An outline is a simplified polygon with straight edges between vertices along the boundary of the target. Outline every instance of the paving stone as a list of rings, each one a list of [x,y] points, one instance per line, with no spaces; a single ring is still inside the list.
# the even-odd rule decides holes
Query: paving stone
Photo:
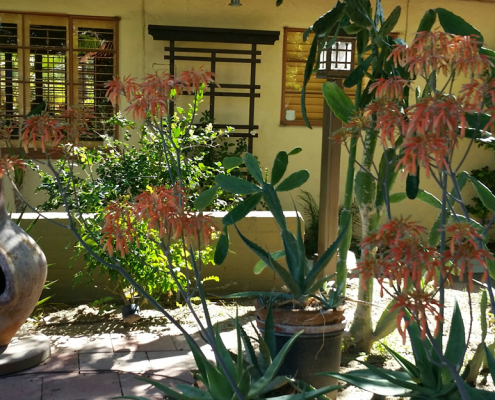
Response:
[[[81,372],[86,371],[109,371],[142,372],[151,371],[151,365],[145,352],[117,352],[113,354],[105,353],[89,353],[79,354],[79,363]]]
[[[188,344],[187,341],[183,335],[179,335],[177,336],[173,336],[171,337],[174,343],[177,350],[188,350],[190,349]],[[198,333],[196,333],[190,334],[199,346],[203,346],[207,343],[202,339],[200,334]]]
[[[35,367],[21,372],[18,374],[35,374],[47,372],[71,372],[79,370],[79,364],[78,355],[76,352],[68,351],[57,351],[52,353],[50,357],[42,363]]]
[[[227,332],[221,332],[220,335],[222,339],[223,342],[227,348],[228,349],[237,351],[237,335],[236,331],[231,331]]]
[[[117,370],[127,372],[142,372],[151,371],[151,367],[150,362],[145,352],[133,352],[129,353],[119,352],[115,352],[114,355],[114,364],[111,370]]]
[[[17,377],[5,378],[0,378],[0,400],[12,400],[16,399],[23,400],[41,400],[42,392],[42,378],[36,377],[27,377],[25,376],[21,377],[15,376]]]
[[[151,384],[137,379],[138,376],[143,376],[160,381],[160,383],[163,383],[164,379],[155,379],[155,377],[151,375],[145,375],[127,374],[121,373],[119,376],[121,387],[122,392],[124,396],[140,396],[145,398],[148,400],[163,400],[164,396],[164,393]]]
[[[79,357],[79,366],[81,372],[88,371],[111,371],[114,364],[114,357],[113,353],[82,353],[78,355]]]
[[[190,370],[184,371],[175,376],[170,376],[168,369],[161,371],[155,371],[152,377],[150,378],[160,381],[160,382],[177,390],[177,384],[190,384],[190,385],[194,384],[194,379],[193,375]]]
[[[165,394],[151,384],[135,379],[139,376],[144,376],[159,382],[164,385],[178,391],[177,384],[193,384],[194,380],[191,374],[187,372],[183,372],[176,377],[170,377],[163,373],[149,375],[119,374],[123,396],[128,395],[141,396],[150,400],[163,400]]]
[[[139,333],[124,335],[112,334],[111,337],[114,352],[127,351],[146,351],[144,352],[176,350],[177,349],[174,342],[170,336],[161,336],[154,334],[141,332]]]
[[[82,336],[77,337],[63,336],[51,336],[52,350],[59,350],[79,352],[81,353],[104,352],[111,353],[113,350],[110,334],[100,334],[102,335]]]
[[[181,374],[185,371],[189,371],[197,368],[194,358],[191,352],[183,351],[169,351],[165,352],[152,352],[148,353],[148,358],[149,358],[152,370],[163,372],[166,376],[175,377]]]
[[[43,383],[42,400],[105,400],[122,395],[119,378],[117,373],[88,374],[59,374],[44,378]]]

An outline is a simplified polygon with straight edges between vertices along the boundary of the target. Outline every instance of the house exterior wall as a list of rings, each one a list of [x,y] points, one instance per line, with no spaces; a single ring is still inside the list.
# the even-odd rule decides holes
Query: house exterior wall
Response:
[[[164,64],[164,47],[168,42],[156,41],[147,33],[148,24],[269,30],[281,31],[281,38],[272,46],[260,44],[261,62],[257,68],[257,81],[261,86],[261,97],[256,100],[256,123],[260,126],[258,138],[254,139],[254,151],[264,167],[269,168],[278,150],[289,150],[298,146],[303,147],[303,153],[291,159],[290,167],[293,171],[304,167],[310,171],[310,179],[304,188],[317,196],[319,189],[319,161],[321,157],[321,128],[316,127],[312,130],[295,126],[280,126],[279,116],[280,112],[282,76],[283,27],[295,27],[304,28],[311,25],[318,17],[326,12],[333,4],[323,0],[302,1],[296,0],[285,0],[282,6],[276,8],[273,0],[244,0],[242,7],[228,7],[228,0],[186,0],[180,1],[160,0],[124,1],[110,0],[103,2],[96,0],[88,0],[84,2],[69,2],[61,0],[46,0],[39,2],[32,0],[17,1],[1,4],[0,10],[9,11],[38,12],[120,17],[120,59],[119,66],[121,76],[131,75],[141,77]],[[495,3],[460,0],[437,0],[433,6],[446,8],[462,16],[478,28],[484,35],[487,46],[495,49],[495,31],[487,15],[492,15],[495,10]],[[382,0],[387,16],[396,5],[401,5],[402,13],[396,29],[400,36],[410,39],[425,11],[433,5],[429,0]],[[467,170],[489,164],[492,155],[481,152],[465,164]],[[33,176],[28,180],[25,192],[29,198],[36,181]],[[288,196],[284,200],[285,209],[292,209],[292,201]],[[343,156],[341,164],[344,172],[347,161]]]
[[[281,31],[280,39],[273,46],[259,45],[258,49],[262,51],[261,62],[257,68],[257,83],[261,85],[261,97],[256,100],[255,123],[259,125],[259,137],[254,140],[254,151],[264,168],[269,168],[278,150],[290,150],[300,145],[304,152],[291,158],[290,171],[303,168],[308,169],[311,176],[304,188],[318,197],[321,150],[321,128],[310,129],[294,126],[279,126],[282,79],[283,27],[306,28],[334,4],[325,0],[285,0],[281,7],[275,7],[275,0],[242,0],[242,7],[228,7],[229,0],[183,0],[179,1],[163,0],[89,0],[81,1],[49,0],[20,0],[16,2],[3,2],[0,6],[0,11],[37,12],[120,17],[119,61],[120,75],[143,76],[164,65],[164,47],[168,42],[154,41],[148,33],[148,24],[183,26],[270,30]],[[395,31],[409,42],[425,11],[433,6],[446,8],[461,16],[474,25],[483,33],[487,47],[495,48],[495,31],[490,16],[495,14],[495,3],[463,0],[418,0],[382,0],[386,16],[397,5],[401,6],[402,14]],[[423,224],[430,226],[436,216],[436,210],[419,202],[412,203],[408,200],[394,206],[394,211],[407,215],[413,210],[424,217]],[[467,171],[487,165],[494,167],[493,152],[475,149],[462,166]],[[37,183],[34,173],[27,176],[25,188],[26,197],[39,205],[40,199],[34,199],[32,192]],[[421,188],[434,192],[434,185],[422,177]],[[283,207],[289,211],[293,208],[292,198],[288,195],[283,200]],[[405,191],[405,179],[398,178],[394,191]],[[343,153],[340,176],[345,176],[347,157]],[[339,196],[342,200],[344,179],[341,179]],[[13,204],[13,200],[8,196],[7,204]]]
[[[260,126],[258,138],[254,139],[254,151],[264,168],[269,168],[278,150],[289,150],[298,146],[303,147],[303,153],[291,159],[290,168],[294,170],[305,168],[310,171],[310,180],[304,187],[316,196],[319,191],[319,161],[321,157],[321,128],[316,127],[312,130],[295,126],[280,126],[279,118],[281,102],[283,34],[283,27],[295,27],[304,28],[311,25],[315,19],[326,12],[333,3],[323,0],[302,1],[296,0],[285,0],[281,7],[276,7],[273,0],[244,0],[242,7],[228,7],[228,0],[185,0],[181,1],[159,0],[119,0],[72,2],[60,0],[46,0],[42,2],[31,0],[24,0],[16,2],[5,2],[0,7],[1,11],[37,12],[120,17],[120,76],[141,76],[163,66],[164,47],[168,42],[156,41],[147,33],[148,24],[206,27],[270,30],[281,31],[281,38],[273,46],[263,45],[257,47],[262,51],[261,62],[257,68],[257,81],[261,86],[261,97],[256,100],[256,123]],[[462,16],[483,32],[488,47],[495,48],[495,31],[488,15],[492,15],[495,10],[495,3],[461,0],[437,0],[433,6],[446,8]],[[397,5],[401,6],[403,12],[395,30],[409,41],[426,9],[432,6],[431,0],[382,0],[386,16]],[[489,152],[480,151],[465,163],[466,171],[489,164],[493,158]],[[28,199],[32,199],[32,189],[36,184],[36,176],[29,176],[27,182],[25,192]],[[282,200],[285,209],[292,209],[292,199],[288,195]],[[344,172],[347,160],[344,154],[341,164]],[[396,187],[401,190],[403,182],[399,180]],[[405,210],[409,209],[408,205],[401,206]],[[340,190],[341,200],[344,193]]]

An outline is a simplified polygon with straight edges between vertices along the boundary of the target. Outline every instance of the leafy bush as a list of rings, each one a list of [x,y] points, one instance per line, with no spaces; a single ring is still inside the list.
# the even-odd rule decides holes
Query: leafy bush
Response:
[[[109,122],[126,130],[123,141],[115,140],[93,149],[78,147],[76,151],[80,171],[74,170],[74,166],[62,159],[55,164],[59,174],[58,178],[64,188],[62,196],[55,176],[37,169],[42,181],[37,190],[47,193],[48,200],[38,208],[43,211],[56,210],[67,202],[68,208],[79,213],[91,214],[90,218],[79,219],[83,222],[78,228],[85,241],[103,260],[110,261],[109,255],[99,249],[102,236],[101,227],[106,215],[105,208],[110,202],[132,198],[154,187],[171,184],[177,177],[173,170],[167,167],[167,161],[164,157],[162,138],[143,127],[141,138],[137,146],[129,144],[129,130],[136,125],[118,113]],[[193,208],[195,198],[214,184],[214,176],[225,171],[220,160],[229,155],[240,155],[247,149],[246,140],[241,138],[236,144],[224,140],[230,131],[214,131],[210,117],[205,113],[200,121],[201,127],[190,124],[197,110],[191,106],[187,111],[179,108],[169,123],[175,134],[175,146],[180,149],[182,166],[181,177],[184,186],[187,203]],[[169,276],[167,259],[160,248],[160,239],[157,231],[152,231],[143,241],[129,244],[129,253],[124,257],[115,256],[126,270],[155,298],[168,298],[177,290],[177,286]],[[109,276],[106,286],[108,291],[119,296],[126,303],[133,302],[141,303],[143,299],[136,299],[133,291],[119,273],[104,266],[86,253],[79,243],[76,247],[75,259],[83,254],[87,268],[76,275],[75,282],[92,283],[95,271]],[[183,285],[188,279],[188,252],[179,238],[170,248],[176,271]],[[209,208],[215,210],[225,210],[240,201],[242,197],[221,191]],[[213,263],[212,249],[208,247],[196,252],[203,264]],[[147,230],[145,223],[137,224],[142,232]]]
[[[486,166],[480,169],[476,169],[471,171],[471,175],[477,179],[490,189],[493,194],[495,191],[495,170],[491,170],[488,166]],[[472,198],[473,205],[465,205],[470,214],[480,219],[481,224],[484,225],[488,222],[488,217],[490,212],[483,204],[480,198],[476,196],[477,197]]]

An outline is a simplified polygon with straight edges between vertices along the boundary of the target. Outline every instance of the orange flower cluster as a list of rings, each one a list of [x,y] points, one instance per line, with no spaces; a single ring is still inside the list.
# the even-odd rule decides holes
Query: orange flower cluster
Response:
[[[435,31],[431,32],[419,32],[416,37],[411,46],[403,45],[396,46],[389,57],[397,68],[399,65],[407,71],[412,79],[420,75],[428,78],[432,72],[438,72],[442,73],[446,76],[452,72],[458,75],[463,74],[467,77],[469,72],[480,76],[485,69],[493,65],[487,56],[479,53],[480,43],[475,36],[467,36],[453,35],[440,31]]]
[[[6,171],[12,171],[16,168],[25,169],[25,162],[17,157],[18,156],[4,156],[4,157],[0,159],[0,180],[5,172]]]
[[[89,135],[88,122],[93,116],[87,110],[82,107],[70,107],[57,118],[45,113],[27,118],[24,122],[22,130],[22,144],[26,153],[30,144],[36,150],[38,147],[38,142],[41,142],[41,149],[45,154],[47,151],[48,144],[51,150],[56,150],[64,141],[74,145],[78,144],[79,138],[82,134]],[[65,118],[65,122],[60,121]]]
[[[92,134],[89,129],[88,121],[95,117],[88,110],[83,107],[69,107],[60,117],[68,121],[63,124],[63,128],[66,139],[67,142],[77,146],[81,135],[85,135],[87,136]]]
[[[135,240],[139,248],[139,236],[137,230],[137,225],[143,222],[147,224],[148,233],[154,230],[158,232],[161,238],[169,237],[173,240],[183,239],[186,244],[195,243],[208,245],[216,229],[210,217],[201,213],[190,212],[184,209],[182,200],[183,194],[178,188],[171,189],[162,187],[158,187],[137,196],[134,202],[111,203],[106,209],[102,241],[104,248],[112,256],[115,250],[120,252],[123,258],[129,251],[128,244]]]
[[[214,73],[206,71],[202,68],[196,70],[192,69],[182,72],[176,79],[171,75],[164,72],[160,74],[150,74],[145,77],[143,83],[137,83],[135,78],[125,77],[122,81],[118,76],[104,86],[108,87],[106,95],[113,105],[118,104],[121,95],[125,96],[130,104],[125,111],[131,111],[136,119],[145,119],[147,111],[155,117],[160,118],[168,113],[169,102],[173,100],[172,89],[181,94],[185,89],[189,94],[197,90],[204,84],[214,83]]]
[[[482,237],[473,226],[466,222],[458,222],[447,225],[445,229],[447,234],[451,239],[450,246],[446,251],[444,255],[445,259],[452,262],[452,268],[454,273],[459,275],[461,282],[467,272],[468,280],[468,290],[473,291],[473,271],[474,263],[477,262],[484,270],[482,282],[485,282],[488,276],[486,260],[494,257],[486,250],[480,249],[477,242],[481,241]]]
[[[37,150],[37,145],[38,141],[41,141],[41,147],[43,152],[46,152],[46,147],[48,143],[51,143],[52,147],[57,147],[65,136],[61,125],[58,120],[46,113],[42,113],[42,114],[28,118],[24,123],[22,134],[22,139],[24,150],[27,153],[29,144],[32,144],[33,148]]]
[[[0,129],[0,140],[6,140],[6,141],[10,140],[11,137],[14,130],[17,126],[15,125],[10,125],[12,126],[7,125],[3,125]]]
[[[362,116],[357,116],[345,127],[338,138],[341,142],[351,130],[356,132],[356,128],[376,131],[384,148],[395,147],[397,140],[401,138],[401,157],[396,168],[403,169],[405,174],[415,175],[418,166],[424,168],[426,175],[430,175],[433,167],[441,171],[450,171],[449,160],[460,139],[464,137],[468,126],[467,113],[485,113],[492,116],[488,123],[484,122],[479,128],[486,131],[495,129],[495,82],[483,73],[493,65],[488,56],[480,53],[480,43],[473,36],[457,36],[438,31],[418,33],[411,46],[399,45],[394,48],[389,57],[395,66],[403,68],[409,73],[409,80],[399,76],[378,79],[370,85],[369,91],[375,93],[375,99],[364,110]],[[408,106],[403,94],[420,75],[428,82],[432,73],[442,73],[453,80],[461,74],[470,80],[463,86],[458,96],[433,90],[417,100],[416,104]]]
[[[381,285],[386,278],[391,282],[395,282],[399,288],[406,288],[411,281],[419,288],[425,269],[428,277],[436,279],[435,272],[439,266],[439,256],[434,248],[422,245],[421,236],[426,232],[425,228],[420,226],[416,223],[404,218],[395,218],[382,225],[377,233],[372,234],[361,242],[363,261],[358,262],[358,268],[365,281],[372,277],[377,277]]]
[[[410,83],[409,81],[398,76],[393,76],[387,79],[383,78],[379,78],[369,86],[369,92],[375,91],[375,96],[378,98],[382,98],[402,100],[404,99],[403,92],[404,87],[406,86],[410,87]]]
[[[436,323],[434,334],[435,338],[439,332],[440,325],[443,320],[440,312],[441,304],[433,296],[433,292],[419,288],[413,287],[410,291],[400,293],[396,297],[396,302],[390,311],[400,310],[396,317],[398,332],[402,337],[405,345],[407,327],[413,320],[417,320],[421,333],[421,338],[423,341],[426,337],[428,319],[428,315],[432,315]],[[409,313],[409,318],[405,318],[407,314],[406,309]],[[404,327],[401,325],[404,320]]]
[[[445,229],[447,234],[451,239],[451,246],[442,254],[436,248],[423,243],[422,237],[426,232],[425,228],[406,218],[394,218],[383,224],[377,232],[370,235],[360,243],[363,250],[362,259],[357,265],[364,286],[366,280],[370,278],[377,278],[383,292],[386,288],[384,281],[388,281],[390,287],[394,288],[396,302],[393,308],[401,310],[397,319],[398,328],[405,339],[405,331],[401,328],[401,324],[407,310],[423,329],[422,334],[424,335],[428,315],[433,316],[438,325],[441,321],[440,306],[438,302],[434,297],[435,291],[427,289],[427,284],[431,282],[437,287],[439,278],[451,281],[453,274],[459,274],[461,278],[467,273],[468,279],[468,288],[471,292],[473,285],[472,281],[474,261],[485,267],[485,280],[486,276],[486,258],[492,257],[487,251],[479,248],[478,242],[481,238],[480,234],[466,222],[457,222],[447,225]]]

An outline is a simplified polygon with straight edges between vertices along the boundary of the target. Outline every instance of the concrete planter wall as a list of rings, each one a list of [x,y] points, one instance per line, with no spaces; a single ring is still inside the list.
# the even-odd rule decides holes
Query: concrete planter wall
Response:
[[[49,265],[48,276],[49,281],[58,280],[45,295],[55,294],[52,302],[69,303],[77,303],[90,302],[108,295],[104,288],[106,278],[95,276],[94,284],[88,286],[83,284],[73,287],[73,275],[84,268],[84,259],[80,258],[70,267],[75,238],[70,232],[40,218],[30,233],[35,240],[39,240],[39,245],[45,254]],[[205,283],[206,293],[215,294],[223,294],[249,290],[270,290],[274,287],[279,287],[283,284],[268,267],[260,275],[254,275],[253,268],[258,259],[241,241],[234,229],[230,229],[231,251],[223,265],[217,266],[206,266],[203,271],[204,276],[214,275],[220,278],[219,282],[210,281]],[[252,212],[237,225],[245,236],[258,243],[271,252],[282,249],[279,230],[270,212]],[[294,212],[285,212],[289,229],[296,232],[298,214]],[[46,213],[47,217],[61,223],[68,223],[65,213]],[[26,213],[23,217],[22,226],[27,227],[38,214]],[[216,226],[221,227],[221,219],[226,213],[212,213]],[[18,216],[13,214],[14,219]]]

